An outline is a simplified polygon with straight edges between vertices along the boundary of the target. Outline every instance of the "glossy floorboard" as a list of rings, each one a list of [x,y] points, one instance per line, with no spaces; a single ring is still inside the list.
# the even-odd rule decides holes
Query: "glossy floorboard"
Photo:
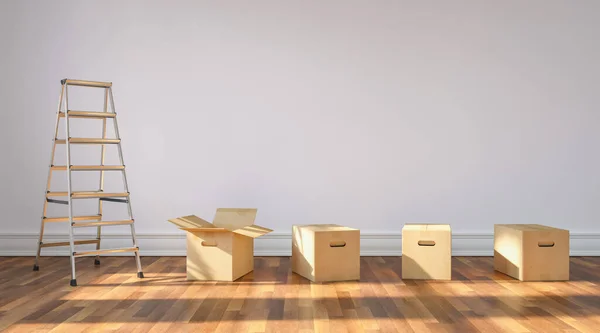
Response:
[[[361,282],[314,284],[291,272],[289,257],[256,257],[254,272],[233,283],[213,282],[189,282],[185,280],[185,257],[142,257],[146,278],[140,280],[135,275],[135,265],[132,257],[104,257],[100,266],[93,266],[93,258],[78,258],[78,287],[69,287],[69,265],[67,257],[42,257],[39,272],[32,272],[33,257],[0,257],[0,329],[9,332],[87,332],[106,331],[129,332],[434,332],[600,332],[600,257],[571,257],[571,282],[520,282],[493,271],[491,257],[453,257],[453,281],[401,281],[401,257],[362,257],[361,262]]]

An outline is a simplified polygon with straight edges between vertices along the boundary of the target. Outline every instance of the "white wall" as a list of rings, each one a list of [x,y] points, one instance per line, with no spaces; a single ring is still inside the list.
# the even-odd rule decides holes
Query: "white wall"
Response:
[[[114,81],[114,93],[138,232],[149,237],[180,234],[166,219],[192,213],[211,219],[216,207],[259,207],[258,223],[286,235],[296,223],[338,223],[360,228],[364,234],[397,234],[405,222],[449,222],[456,234],[491,234],[494,223],[540,223],[570,229],[574,234],[600,234],[600,83],[600,1],[461,1],[218,1],[102,1],[0,1],[0,98],[3,116],[0,125],[1,152],[0,231],[5,241],[23,236],[33,250],[39,226],[60,78]],[[85,95],[78,100],[82,108],[100,110],[101,95]],[[65,225],[53,227],[48,233],[65,233]],[[127,229],[111,229],[119,235]]]

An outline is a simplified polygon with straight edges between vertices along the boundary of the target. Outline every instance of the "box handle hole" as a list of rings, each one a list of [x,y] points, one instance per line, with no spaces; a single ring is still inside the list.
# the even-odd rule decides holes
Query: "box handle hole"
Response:
[[[552,247],[556,244],[552,241],[539,241],[538,244],[539,247]]]
[[[202,246],[209,247],[216,247],[217,245],[218,244],[214,241],[202,241],[201,244]]]
[[[330,247],[344,247],[346,246],[346,242],[344,241],[331,241],[330,243]]]
[[[425,240],[420,240],[419,242],[418,240],[418,245],[421,246],[434,246],[436,245],[435,241]]]

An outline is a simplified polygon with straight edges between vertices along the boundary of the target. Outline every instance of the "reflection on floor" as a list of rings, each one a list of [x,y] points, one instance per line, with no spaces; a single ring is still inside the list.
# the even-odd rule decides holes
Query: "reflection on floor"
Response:
[[[185,257],[142,257],[145,279],[137,280],[134,261],[127,257],[102,257],[102,265],[94,267],[92,258],[77,258],[78,288],[69,287],[70,267],[67,257],[42,257],[39,272],[32,271],[33,257],[0,257],[0,331],[15,332],[70,332],[111,330],[128,332],[296,332],[600,332],[600,257],[571,257],[571,282],[520,282],[494,271],[491,257],[453,257],[452,281],[421,281],[401,280],[401,257],[361,257],[361,282],[313,284],[290,271],[290,257],[258,257],[255,261],[255,271],[232,283],[185,281]]]

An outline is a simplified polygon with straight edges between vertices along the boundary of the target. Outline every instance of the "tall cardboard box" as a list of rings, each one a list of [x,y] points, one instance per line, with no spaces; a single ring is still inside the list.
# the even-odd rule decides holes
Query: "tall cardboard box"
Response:
[[[558,281],[569,280],[569,230],[560,229],[536,224],[495,224],[494,229],[494,269],[522,281]]]
[[[402,230],[402,279],[418,279],[447,280],[451,280],[451,229],[449,224],[406,224]]]
[[[292,271],[314,282],[360,280],[360,230],[333,224],[322,224],[320,225],[293,225],[292,254]]]
[[[258,210],[252,209],[218,208],[212,223],[193,215],[176,218],[168,220],[187,232],[187,253],[186,268],[188,280],[204,280],[233,281],[252,271],[254,266],[254,238],[259,237],[272,231],[272,230],[253,224]]]

